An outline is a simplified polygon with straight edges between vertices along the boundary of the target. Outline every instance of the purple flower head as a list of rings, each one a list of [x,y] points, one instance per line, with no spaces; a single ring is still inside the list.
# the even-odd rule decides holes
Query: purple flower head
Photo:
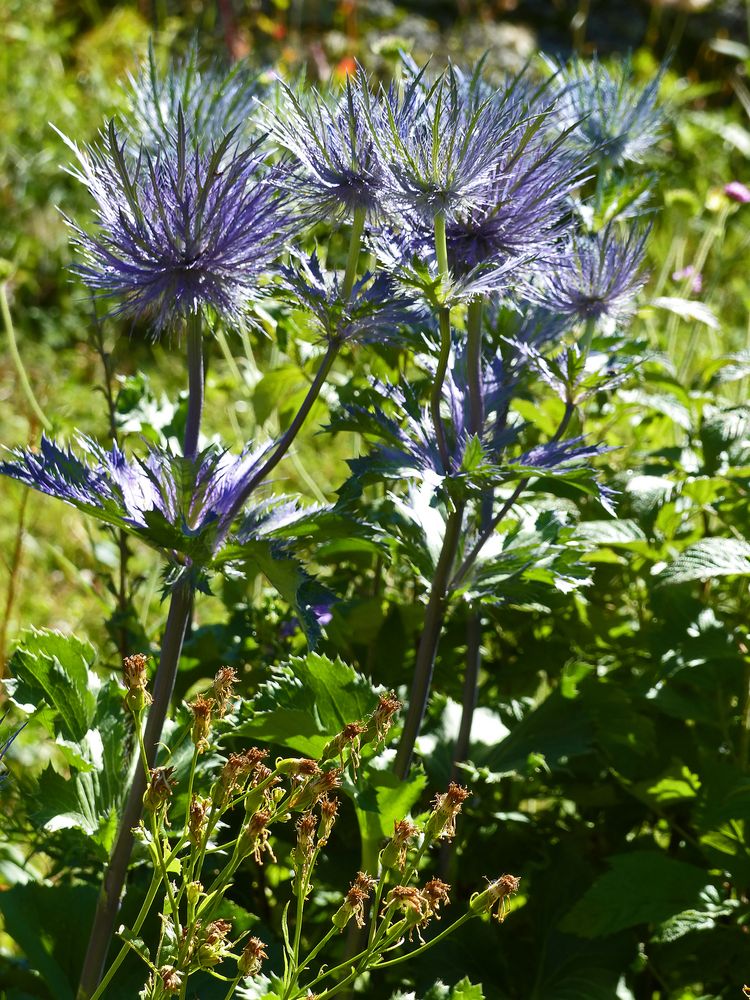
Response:
[[[128,110],[125,123],[133,139],[154,156],[163,145],[168,145],[177,130],[181,111],[190,129],[190,139],[193,146],[206,150],[212,143],[217,144],[227,135],[252,123],[256,96],[259,91],[258,74],[252,71],[244,60],[225,70],[218,63],[201,66],[197,40],[193,40],[182,60],[170,63],[164,72],[159,69],[153,48],[149,46],[148,60],[135,75],[129,76],[127,92]]]
[[[430,227],[437,213],[443,213],[447,219],[487,207],[488,191],[504,158],[509,168],[513,150],[519,154],[539,128],[543,118],[536,107],[530,109],[528,101],[519,97],[513,88],[491,91],[479,86],[477,75],[470,82],[451,66],[431,85],[426,84],[424,70],[409,76],[402,90],[380,91],[376,98],[363,91],[363,107],[384,167],[384,204],[389,216],[398,218],[404,211],[414,210]]]
[[[643,269],[644,250],[647,233],[632,232],[624,242],[617,239],[612,228],[608,227],[597,235],[574,238],[559,249],[557,262],[539,275],[539,280],[527,289],[528,297],[545,308],[581,321],[591,320],[617,322],[629,316],[633,312],[635,296],[645,284],[646,275]]]
[[[663,70],[644,87],[634,82],[631,62],[623,61],[610,71],[594,57],[589,63],[575,59],[566,67],[551,65],[556,72],[555,83],[559,94],[553,118],[560,131],[570,130],[570,144],[618,165],[628,161],[641,163],[660,136],[665,115],[657,103]]]
[[[725,195],[731,200],[741,204],[745,204],[750,203],[750,189],[745,185],[738,181],[732,181],[725,186],[724,191]]]
[[[369,87],[364,71],[360,68],[354,80],[347,78],[344,92],[334,97],[323,96],[317,89],[298,95],[286,85],[281,85],[285,103],[281,110],[271,111],[270,133],[279,145],[291,154],[294,164],[285,182],[304,207],[316,218],[345,218],[362,209],[371,217],[378,209],[382,178],[373,140],[361,107],[361,93]]]
[[[330,343],[343,343],[390,342],[402,339],[402,329],[404,325],[414,321],[418,314],[413,305],[395,291],[393,283],[384,272],[374,277],[368,274],[355,283],[350,296],[345,299],[337,275],[322,271],[316,253],[307,258],[298,255],[296,267],[282,268],[282,278],[286,287],[309,312],[319,336]]]
[[[149,322],[155,334],[178,327],[188,316],[210,310],[235,321],[243,315],[251,298],[257,294],[259,277],[271,267],[282,248],[290,223],[274,179],[266,172],[256,144],[241,149],[231,133],[206,152],[192,148],[184,118],[179,113],[177,130],[154,156],[142,149],[136,158],[127,155],[127,144],[119,138],[113,122],[103,134],[101,146],[81,149],[66,139],[81,165],[73,172],[88,188],[95,201],[98,230],[93,236],[70,222],[84,261],[74,269],[103,298],[120,300],[113,312]]]
[[[81,457],[43,437],[38,452],[20,449],[13,452],[13,460],[0,463],[0,472],[48,495],[56,497],[107,524],[125,529],[157,549],[180,553],[195,563],[206,563],[224,537],[236,513],[237,500],[244,484],[256,469],[267,447],[235,455],[210,448],[192,459],[177,456],[166,450],[154,448],[143,458],[127,459],[117,446],[107,451],[89,438],[80,436]]]

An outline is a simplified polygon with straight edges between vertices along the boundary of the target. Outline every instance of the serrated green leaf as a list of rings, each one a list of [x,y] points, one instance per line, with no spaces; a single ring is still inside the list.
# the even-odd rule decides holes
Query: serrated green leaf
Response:
[[[657,575],[656,579],[659,586],[675,585],[691,581],[738,575],[743,576],[750,575],[750,543],[736,538],[704,538],[682,552]]]
[[[624,929],[644,924],[661,923],[696,904],[708,881],[706,872],[697,866],[676,860],[656,851],[634,851],[626,854],[613,855],[608,860],[610,871],[598,878],[562,921],[559,928],[563,931],[584,938],[606,937]]]

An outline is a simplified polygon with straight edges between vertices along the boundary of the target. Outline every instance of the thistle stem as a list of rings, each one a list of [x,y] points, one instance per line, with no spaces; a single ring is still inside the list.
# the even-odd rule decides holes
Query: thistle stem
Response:
[[[430,398],[430,407],[438,448],[446,471],[449,463],[449,452],[440,410],[442,395],[442,389],[449,362],[451,341],[451,318],[450,307],[442,305],[438,309],[438,317],[440,336],[440,346],[437,366]],[[445,282],[449,276],[445,215],[441,211],[435,216],[434,225],[435,245],[439,276]]]
[[[347,261],[342,291],[345,299],[350,297],[355,283],[361,248],[362,238],[366,217],[366,209],[358,208],[354,210]]]
[[[460,503],[448,517],[441,550],[433,578],[422,634],[420,639],[407,714],[395,761],[395,773],[404,781],[408,775],[415,745],[427,707],[436,657],[446,608],[450,575],[458,547],[463,519],[464,504]]]
[[[30,409],[41,426],[45,431],[49,431],[52,426],[37,400],[34,394],[19,351],[9,306],[5,282],[0,282],[0,310],[8,339],[9,348],[12,360],[18,376],[20,386]]]
[[[334,362],[338,349],[338,344],[330,342],[322,363],[297,413],[273,452],[260,468],[247,482],[238,495],[232,517],[236,516],[255,488],[266,479],[269,474],[278,464],[290,448],[317,398]]]
[[[188,458],[194,458],[197,453],[204,396],[204,367],[201,319],[200,314],[191,314],[186,322],[188,379],[188,408],[184,436],[183,454]]]
[[[478,697],[478,684],[481,665],[481,619],[478,610],[471,609],[467,622],[467,635],[466,668],[463,689],[461,722],[453,753],[452,780],[456,780],[458,770],[457,765],[466,760],[469,751],[471,730]]]
[[[146,783],[144,772],[137,768],[122,814],[117,837],[104,877],[90,936],[76,1000],[90,1000],[100,979],[112,937],[133,844],[132,830],[140,819]],[[164,722],[171,699],[178,664],[192,603],[192,587],[184,580],[173,590],[163,638],[161,654],[154,684],[153,701],[149,711],[144,736],[144,746],[148,768],[153,766]]]
[[[484,301],[482,297],[477,297],[468,304],[467,329],[467,375],[469,402],[469,429],[472,434],[480,434],[482,429],[484,420],[481,375],[482,341],[482,324]]]

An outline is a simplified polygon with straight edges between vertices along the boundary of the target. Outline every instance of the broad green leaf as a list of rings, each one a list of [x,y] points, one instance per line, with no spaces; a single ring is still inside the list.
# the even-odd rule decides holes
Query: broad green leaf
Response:
[[[663,586],[679,584],[691,581],[738,575],[743,576],[750,575],[750,543],[736,538],[704,538],[685,550],[663,568],[656,577],[658,585]]]
[[[369,765],[363,772],[361,780],[353,791],[353,795],[362,841],[362,852],[364,869],[375,873],[377,864],[377,852],[382,841],[393,834],[394,822],[405,818],[421,796],[426,785],[426,776],[420,772],[413,772],[404,782],[391,770],[378,770]]]
[[[257,696],[247,708],[233,734],[282,745],[312,757],[318,757],[327,742],[348,723],[361,720],[374,709],[378,696],[370,681],[338,658],[334,660],[316,653],[309,653],[304,657],[295,657],[273,671],[271,679],[261,687]]]
[[[32,628],[23,633],[20,643],[12,656],[10,670],[17,682],[12,699],[26,712],[34,710],[42,699],[53,710],[60,724],[63,739],[81,742],[91,727],[96,709],[96,696],[100,683],[92,668],[96,660],[96,653],[91,643],[51,630],[37,630]]]
[[[697,866],[676,860],[656,851],[635,851],[608,857],[610,871],[598,878],[562,921],[559,928],[564,932],[587,938],[604,937],[637,925],[661,923],[696,904],[708,881],[707,873]]]

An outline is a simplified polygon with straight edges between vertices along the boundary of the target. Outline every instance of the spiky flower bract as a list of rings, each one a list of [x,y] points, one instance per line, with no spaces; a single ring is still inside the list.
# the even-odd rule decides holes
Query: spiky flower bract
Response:
[[[0,472],[41,492],[62,500],[104,523],[125,529],[159,550],[180,552],[197,561],[209,559],[216,542],[222,540],[237,511],[237,499],[247,479],[253,474],[267,447],[235,455],[210,448],[192,459],[177,456],[166,450],[154,448],[143,458],[128,459],[116,445],[107,451],[90,439],[80,435],[78,440],[82,457],[42,436],[39,452],[21,449],[12,452],[12,460],[0,463]]]
[[[175,134],[181,111],[189,127],[192,144],[206,150],[211,143],[218,144],[228,133],[251,126],[254,118],[253,111],[260,88],[257,74],[243,60],[225,69],[215,62],[202,67],[197,41],[193,40],[182,60],[170,62],[164,71],[159,68],[153,46],[149,46],[148,58],[136,74],[128,76],[126,125],[132,137],[153,155]]]
[[[555,82],[559,96],[555,111],[555,121],[563,132],[578,124],[570,135],[570,143],[616,165],[630,161],[641,163],[660,136],[664,120],[664,111],[657,104],[662,72],[644,86],[635,83],[631,61],[623,61],[611,70],[604,67],[595,56],[589,63],[575,58],[568,66],[550,65],[556,73]]]
[[[645,283],[647,276],[643,268],[646,233],[631,232],[624,240],[619,239],[611,226],[597,234],[573,237],[559,249],[556,265],[545,271],[538,282],[527,289],[528,297],[551,311],[579,321],[601,321],[618,322],[632,314],[635,297]]]
[[[111,311],[150,323],[153,334],[178,328],[189,316],[210,311],[235,321],[242,318],[251,299],[257,294],[259,278],[272,268],[291,225],[275,180],[266,170],[256,144],[241,148],[232,132],[205,152],[192,148],[184,116],[179,113],[177,129],[154,156],[142,149],[136,157],[126,155],[127,145],[111,121],[99,146],[80,149],[67,139],[80,164],[73,174],[87,186],[96,204],[97,232],[92,235],[70,222],[84,260],[74,268],[84,281],[105,299],[119,300]]]
[[[368,273],[355,283],[350,296],[345,296],[337,275],[322,270],[316,253],[309,257],[297,257],[296,266],[282,268],[283,282],[309,314],[319,335],[329,343],[348,343],[387,342],[402,339],[404,325],[418,318],[418,312],[408,300],[397,294],[390,278],[384,272],[373,276]]]
[[[376,155],[375,145],[361,106],[363,92],[369,85],[362,69],[353,80],[348,77],[343,92],[332,96],[323,96],[316,88],[302,94],[282,84],[283,108],[270,112],[270,134],[279,145],[291,154],[292,168],[285,182],[312,217],[329,219],[350,218],[359,210],[371,217],[377,212],[382,186],[382,170]]]

